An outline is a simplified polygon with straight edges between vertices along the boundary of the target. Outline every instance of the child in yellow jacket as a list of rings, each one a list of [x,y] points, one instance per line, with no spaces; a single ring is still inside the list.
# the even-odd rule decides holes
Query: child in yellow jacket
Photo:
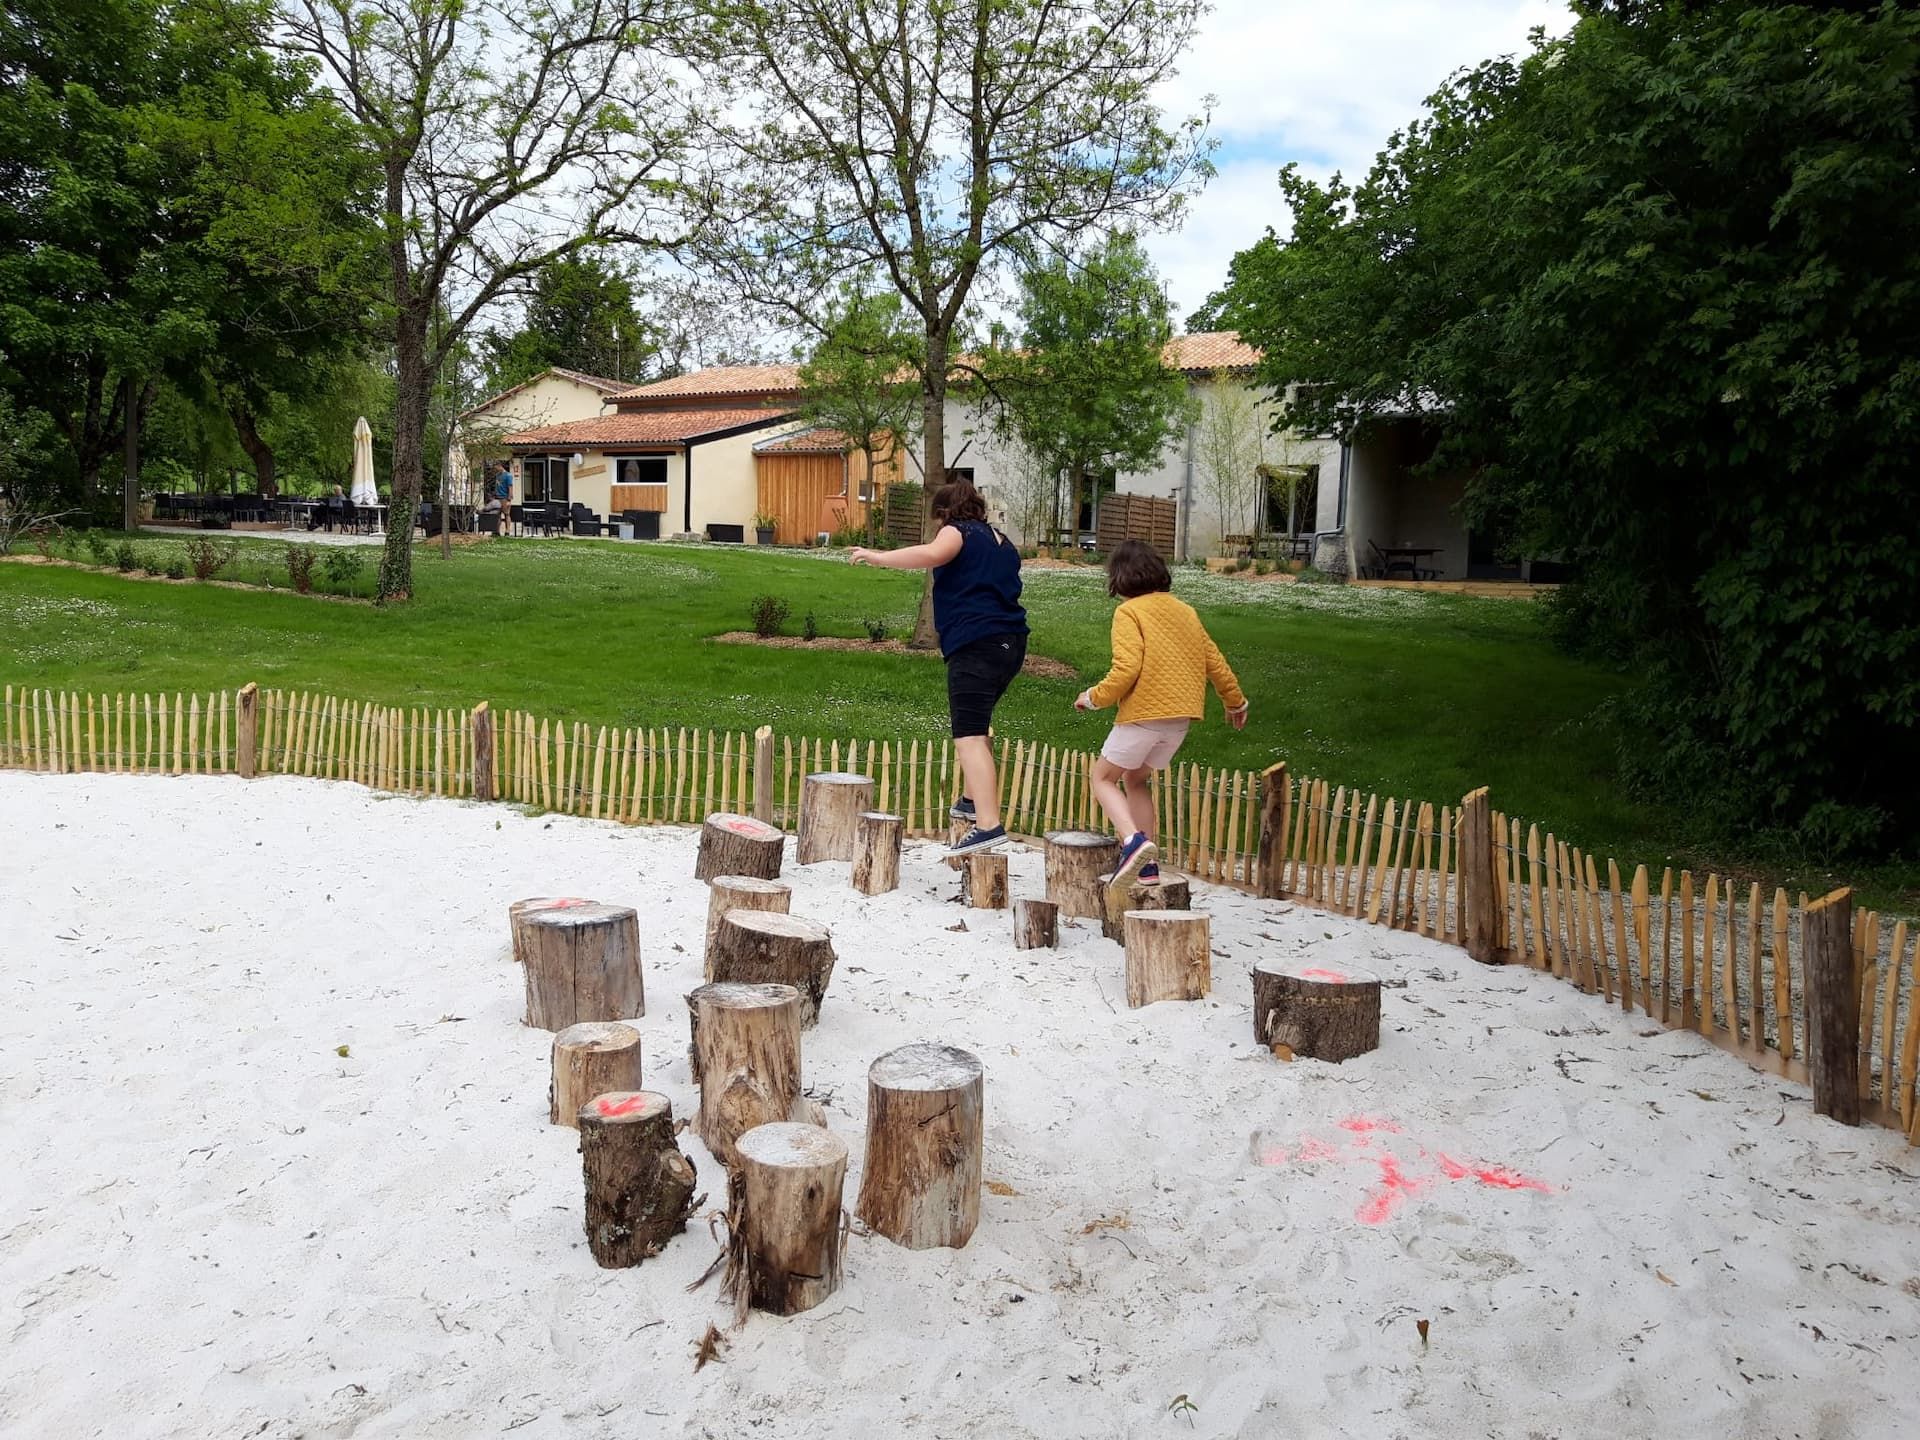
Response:
[[[1095,710],[1118,704],[1118,718],[1092,771],[1093,792],[1124,843],[1112,884],[1122,886],[1137,875],[1142,883],[1158,883],[1156,819],[1150,785],[1151,774],[1170,765],[1193,720],[1203,718],[1208,684],[1221,696],[1228,722],[1236,731],[1245,727],[1249,706],[1236,678],[1194,610],[1171,594],[1172,578],[1165,563],[1149,543],[1131,538],[1117,547],[1108,560],[1109,594],[1123,599],[1112,619],[1112,665],[1106,677],[1075,700],[1077,710]]]

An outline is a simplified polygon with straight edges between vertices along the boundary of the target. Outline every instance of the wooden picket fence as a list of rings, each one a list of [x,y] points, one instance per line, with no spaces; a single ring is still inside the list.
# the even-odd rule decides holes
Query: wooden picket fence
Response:
[[[1155,778],[1163,860],[1193,877],[1476,948],[1472,887],[1484,885],[1482,956],[1535,967],[1667,1028],[1692,1030],[1771,1072],[1806,1084],[1811,1015],[1802,951],[1811,900],[1719,877],[1605,860],[1480,803],[1479,871],[1468,845],[1467,807],[1351,790],[1275,766],[1263,774],[1184,763]],[[911,836],[945,837],[961,778],[950,741],[839,740],[740,730],[592,726],[510,710],[377,706],[335,696],[274,689],[162,694],[84,693],[6,686],[0,713],[0,767],[60,772],[287,775],[346,780],[397,793],[505,801],[533,809],[634,824],[694,824],[713,811],[747,811],[791,829],[806,774],[850,769],[874,777],[876,806],[901,815]],[[1861,909],[1851,919],[1862,1114],[1920,1140],[1920,927]],[[1015,835],[1106,828],[1091,790],[1092,753],[1003,737],[998,743],[1004,822]]]

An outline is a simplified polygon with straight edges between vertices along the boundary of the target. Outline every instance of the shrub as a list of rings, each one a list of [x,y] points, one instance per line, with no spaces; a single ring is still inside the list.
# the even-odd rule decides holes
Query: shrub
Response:
[[[218,541],[202,536],[190,539],[186,546],[187,561],[196,580],[204,581],[213,578],[233,560],[238,550],[237,543],[232,541]]]
[[[885,620],[866,619],[861,622],[867,633],[871,643],[879,644],[885,641],[889,633],[889,626]]]
[[[286,558],[289,581],[293,589],[300,594],[311,593],[313,585],[313,570],[318,557],[316,548],[311,545],[288,544]]]
[[[1265,576],[1273,572],[1273,563],[1265,559],[1259,559],[1254,562],[1253,568],[1256,575]]]
[[[186,560],[177,554],[168,558],[165,563],[165,576],[171,580],[182,580],[186,578],[187,572]]]
[[[323,565],[326,576],[334,585],[344,591],[351,589],[353,583],[361,575],[364,565],[363,558],[357,550],[349,547],[335,547],[328,550]]]
[[[132,542],[123,540],[112,548],[112,562],[121,573],[130,573],[138,566],[138,558]]]
[[[89,531],[84,538],[85,549],[94,564],[103,566],[109,563],[113,556],[113,549],[101,535]]]
[[[803,626],[803,638],[810,643],[818,638],[818,628],[815,614],[809,610],[804,617]]]
[[[764,594],[755,597],[750,603],[750,616],[754,633],[762,638],[780,635],[790,612],[787,602],[775,596]]]

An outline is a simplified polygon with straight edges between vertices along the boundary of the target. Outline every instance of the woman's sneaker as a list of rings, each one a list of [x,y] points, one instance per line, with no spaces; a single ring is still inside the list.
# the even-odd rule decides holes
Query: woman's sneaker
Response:
[[[950,818],[955,821],[973,822],[976,817],[976,810],[975,803],[968,797],[962,796],[953,805],[950,810]]]
[[[964,836],[949,847],[947,854],[951,858],[989,851],[1005,843],[1007,836],[1003,825],[984,830],[976,825]]]
[[[1157,847],[1141,832],[1136,832],[1122,848],[1111,883],[1115,887],[1125,886],[1141,874],[1146,866],[1157,861]]]

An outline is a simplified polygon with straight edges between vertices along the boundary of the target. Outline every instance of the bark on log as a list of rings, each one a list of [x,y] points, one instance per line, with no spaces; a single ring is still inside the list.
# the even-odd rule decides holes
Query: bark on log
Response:
[[[1806,906],[1803,912],[1803,963],[1806,977],[1807,1059],[1815,1112],[1849,1125],[1858,1125],[1862,1116],[1859,1077],[1860,991],[1855,976],[1851,937],[1853,922],[1852,890],[1843,887]]]
[[[796,863],[805,865],[826,861],[851,861],[854,857],[859,814],[873,808],[874,781],[867,776],[844,772],[822,772],[803,777]]]
[[[856,1212],[874,1231],[907,1248],[964,1247],[978,1224],[983,1153],[982,1068],[977,1058],[964,1050],[937,1044],[909,1044],[878,1058],[869,1069],[869,1111],[863,1178]]]
[[[825,1129],[810,1125],[779,1123],[760,1126],[739,1138],[737,1164],[729,1176],[729,1261],[724,1284],[742,1320],[749,1307],[780,1315],[797,1314],[820,1304],[838,1289],[842,1278],[843,1190],[848,1151],[844,1142]]]
[[[1103,906],[1102,927],[1105,938],[1124,944],[1125,938],[1124,918],[1127,912],[1151,910],[1188,911],[1191,907],[1190,882],[1184,877],[1165,874],[1157,885],[1143,885],[1136,880],[1123,887],[1113,887],[1111,875],[1101,875]]]
[[[790,985],[799,992],[803,1028],[814,1026],[836,961],[829,931],[822,924],[785,914],[733,910],[723,916],[712,947],[709,971],[714,981]]]
[[[550,1084],[550,1124],[574,1126],[581,1107],[596,1096],[613,1092],[639,1092],[642,1087],[642,1043],[638,1030],[619,1022],[590,1022],[571,1026],[557,1033],[552,1046],[552,1072]]]
[[[1274,1049],[1284,1046],[1289,1055],[1338,1063],[1378,1048],[1382,985],[1378,976],[1353,966],[1305,961],[1262,960],[1252,968],[1255,1043]]]
[[[705,882],[722,875],[737,875],[772,880],[780,875],[785,835],[777,827],[749,816],[723,812],[710,815],[704,821],[694,877]]]
[[[1197,1000],[1209,994],[1211,983],[1210,925],[1208,915],[1158,909],[1129,911],[1125,917],[1126,985],[1128,1007],[1135,1008],[1165,1000]]]
[[[243,778],[255,778],[257,771],[257,759],[259,726],[258,683],[250,682],[238,691],[236,709],[237,773]]]
[[[676,1145],[670,1101],[665,1096],[647,1091],[603,1093],[581,1106],[576,1115],[585,1184],[585,1227],[592,1255],[602,1268],[625,1268],[658,1254],[671,1237],[683,1230],[694,1203],[695,1167]]]
[[[1100,876],[1112,871],[1121,846],[1113,837],[1078,831],[1049,832],[1044,838],[1046,899],[1057,905],[1061,914],[1073,918],[1100,919],[1104,916],[1104,889]]]
[[[968,907],[978,909],[1005,910],[1009,904],[1008,856],[999,853],[989,852],[965,856],[962,871],[962,900]]]
[[[898,889],[904,824],[902,816],[867,810],[858,816],[852,878],[853,888],[868,897]]]
[[[701,1096],[694,1128],[715,1158],[731,1167],[738,1136],[762,1124],[810,1117],[803,1100],[799,993],[787,985],[718,983],[699,987],[687,996],[690,1025],[690,1071]]]
[[[530,912],[545,909],[564,908],[597,903],[586,899],[575,897],[531,897],[513,902],[509,905],[509,924],[513,960],[520,963],[525,963],[525,938],[522,925],[522,918]]]
[[[1055,948],[1058,943],[1058,908],[1052,901],[1024,899],[1015,904],[1014,933],[1016,949]]]
[[[709,905],[703,951],[704,978],[710,982],[716,978],[713,972],[713,949],[716,935],[722,919],[732,909],[784,914],[790,911],[791,891],[787,883],[746,876],[718,875],[709,882]]]
[[[1496,856],[1488,787],[1481,787],[1463,797],[1457,857],[1460,928],[1463,944],[1472,959],[1487,964],[1499,963],[1495,881]],[[1441,907],[1444,914],[1444,888]]]
[[[519,919],[524,945],[526,1025],[557,1031],[582,1022],[626,1020],[645,1015],[637,916],[633,908],[592,903],[525,911]]]

